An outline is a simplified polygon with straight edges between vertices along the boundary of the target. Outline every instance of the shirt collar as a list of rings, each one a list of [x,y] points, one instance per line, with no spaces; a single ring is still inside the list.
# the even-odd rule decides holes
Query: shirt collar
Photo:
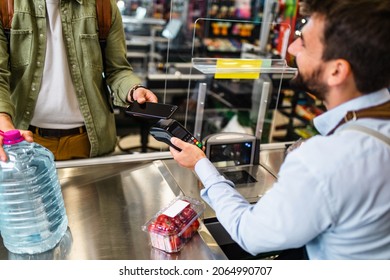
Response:
[[[336,107],[324,113],[317,117],[313,120],[315,128],[319,131],[321,135],[326,135],[334,129],[339,122],[343,119],[345,115],[348,111],[357,110],[374,106],[379,105],[386,102],[390,100],[390,94],[388,89],[384,88],[376,92],[368,94],[363,95],[357,98],[355,98]]]

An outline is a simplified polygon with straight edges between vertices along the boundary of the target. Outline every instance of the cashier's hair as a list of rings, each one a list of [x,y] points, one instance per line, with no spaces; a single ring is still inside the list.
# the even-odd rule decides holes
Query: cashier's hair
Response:
[[[390,88],[390,1],[376,0],[304,0],[300,11],[306,15],[316,15],[325,17],[325,28],[322,40],[324,45],[323,60],[327,61],[335,59],[344,59],[350,63],[357,89],[363,93],[369,93],[384,88]]]

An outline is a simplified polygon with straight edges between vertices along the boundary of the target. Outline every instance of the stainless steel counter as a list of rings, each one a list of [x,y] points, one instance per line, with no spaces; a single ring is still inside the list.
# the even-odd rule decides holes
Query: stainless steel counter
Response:
[[[17,255],[7,252],[0,238],[0,259],[81,259],[104,260],[131,259],[226,259],[226,257],[205,226],[201,224],[200,230],[186,246],[179,253],[167,254],[150,246],[147,234],[141,230],[143,224],[179,194],[184,194],[191,197],[199,198],[200,185],[194,173],[177,165],[175,161],[171,159],[168,152],[135,155],[115,156],[98,159],[72,161],[57,164],[58,171],[69,222],[69,230],[57,247],[50,251],[39,255]],[[266,169],[258,167],[255,172],[261,179],[260,188],[253,190],[258,196],[272,185],[274,178]],[[215,216],[211,208],[207,207],[204,214],[206,218]],[[265,158],[268,152],[261,152]]]

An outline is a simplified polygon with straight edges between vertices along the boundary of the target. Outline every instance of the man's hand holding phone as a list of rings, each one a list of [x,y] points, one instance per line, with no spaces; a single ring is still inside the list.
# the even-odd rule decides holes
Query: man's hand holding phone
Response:
[[[142,104],[146,102],[151,102],[155,103],[159,101],[157,97],[152,91],[145,87],[141,85],[134,85],[129,91],[127,97],[127,101],[129,102],[133,102],[137,101],[138,103]]]

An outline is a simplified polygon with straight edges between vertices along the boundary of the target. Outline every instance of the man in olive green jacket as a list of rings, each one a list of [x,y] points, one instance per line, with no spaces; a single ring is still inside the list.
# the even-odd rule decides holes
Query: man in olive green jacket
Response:
[[[103,61],[99,43],[98,24],[96,17],[95,0],[15,0],[9,48],[3,27],[0,22],[0,130],[5,131],[18,128],[27,141],[35,141],[51,149],[57,160],[100,156],[112,152],[116,144],[116,132],[114,115],[110,109],[105,91],[102,77]],[[135,100],[141,103],[146,101],[157,102],[157,97],[150,91],[143,87],[138,87],[141,81],[134,73],[126,57],[126,47],[122,19],[115,0],[111,0],[111,27],[106,41],[105,56],[105,70],[107,81],[113,93],[113,104],[122,107]],[[7,160],[2,146],[2,139],[0,135],[0,160]]]

